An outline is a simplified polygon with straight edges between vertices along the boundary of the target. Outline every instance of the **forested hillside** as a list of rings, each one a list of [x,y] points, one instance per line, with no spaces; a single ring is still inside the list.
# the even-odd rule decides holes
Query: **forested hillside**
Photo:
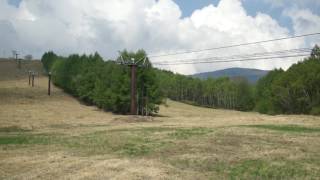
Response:
[[[252,84],[256,83],[259,79],[265,76],[268,72],[268,71],[256,69],[242,68],[230,68],[226,69],[209,72],[200,73],[192,75],[193,77],[197,77],[201,79],[216,78],[224,77],[228,77],[232,79],[243,78],[245,78],[248,82]]]
[[[138,68],[137,78],[139,114],[143,114],[147,111],[155,113],[158,111],[158,106],[164,98],[169,98],[174,100],[207,107],[218,108],[232,109],[244,111],[250,111],[254,110],[262,113],[275,114],[312,114],[316,115],[320,114],[320,51],[318,46],[315,46],[310,57],[292,66],[286,71],[279,69],[271,71],[255,85],[249,84],[247,80],[242,78],[232,79],[226,77],[214,79],[210,78],[203,80],[196,78],[173,73],[168,71],[152,68],[151,64],[147,59],[147,65],[143,68]],[[99,107],[113,112],[125,114],[129,112],[130,104],[130,75],[128,67],[117,64],[113,61],[104,62],[98,54],[87,56],[72,55],[67,58],[59,57],[52,52],[44,53],[42,61],[46,70],[53,72],[53,79],[54,83],[68,92],[86,102],[97,105]],[[131,57],[138,59],[147,55],[141,50],[136,53],[122,52],[122,56]]]

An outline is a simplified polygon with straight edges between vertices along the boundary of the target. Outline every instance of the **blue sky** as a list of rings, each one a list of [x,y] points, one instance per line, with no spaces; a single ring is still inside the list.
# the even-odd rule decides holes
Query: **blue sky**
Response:
[[[267,14],[271,16],[272,18],[277,20],[280,25],[286,27],[292,32],[292,25],[291,21],[289,17],[283,15],[282,13],[285,8],[296,7],[307,9],[308,9],[312,12],[319,15],[320,13],[320,3],[312,3],[316,1],[309,0],[305,0],[305,2],[297,0],[292,0],[288,3],[285,2],[285,0],[243,0],[242,2],[244,7],[249,15],[254,16],[259,12]],[[200,9],[211,4],[215,6],[217,6],[220,0],[174,0],[179,6],[181,9],[183,13],[183,17],[186,17],[191,15],[195,10]],[[277,1],[279,2],[284,1],[282,2],[287,5],[283,6],[276,6],[271,3],[269,3],[273,1],[275,2]]]
[[[186,16],[190,16],[194,10],[202,8],[211,4],[215,5],[216,6],[218,4],[219,0],[174,0],[180,7],[183,12],[183,16],[186,17]]]
[[[21,1],[22,0],[8,0],[8,3],[12,5],[17,7],[19,5]]]

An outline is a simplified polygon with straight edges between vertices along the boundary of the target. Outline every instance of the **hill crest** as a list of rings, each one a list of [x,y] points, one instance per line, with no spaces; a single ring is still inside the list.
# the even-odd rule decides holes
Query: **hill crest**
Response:
[[[208,72],[198,73],[191,76],[196,77],[201,79],[214,78],[227,77],[231,78],[242,77],[246,79],[251,83],[255,83],[261,78],[265,76],[269,71],[265,70],[256,69],[244,68],[228,68],[226,69]]]

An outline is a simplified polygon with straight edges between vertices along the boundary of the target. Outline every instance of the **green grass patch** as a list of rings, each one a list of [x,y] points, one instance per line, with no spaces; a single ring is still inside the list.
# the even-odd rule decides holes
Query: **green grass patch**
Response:
[[[120,133],[119,132],[123,134],[124,133],[134,134],[138,136],[145,137],[145,136],[158,138],[161,133],[162,135],[162,139],[171,140],[187,139],[196,136],[203,136],[213,132],[213,129],[209,128],[198,127],[192,128],[178,128],[158,127],[148,127],[144,128],[124,129],[115,129],[108,131],[113,133],[115,133],[113,132]]]
[[[107,127],[111,125],[98,124],[94,125],[96,124],[88,124],[90,125],[84,124],[75,125],[67,124],[54,124],[49,126],[50,128],[59,129],[70,129],[80,127]]]
[[[162,149],[169,145],[169,142],[163,141],[157,141],[146,138],[143,138],[138,140],[136,139],[134,140],[130,140],[124,144],[114,147],[113,149],[120,153],[121,155],[132,156],[130,157],[137,156],[143,156],[151,154]]]
[[[4,136],[0,137],[0,145],[4,145],[17,144],[26,144],[28,142],[28,138],[27,137],[19,136],[5,136],[3,137]]]
[[[1,135],[0,136],[0,145],[37,145],[35,144],[42,145],[47,145],[52,144],[57,142],[57,138],[56,135],[48,134],[35,134],[17,133],[19,134]]]
[[[174,147],[172,140],[181,139],[185,139],[196,136],[206,135],[214,130],[207,128],[190,128],[186,129],[180,128],[156,127],[148,127],[144,128],[118,129],[106,131],[101,131],[86,135],[82,141],[85,141],[88,146],[93,147],[102,146],[106,146],[94,149],[106,150],[114,152],[121,155],[133,157],[138,156],[145,156],[150,155],[154,153],[160,152],[165,149]]]
[[[206,159],[200,158],[199,159],[193,158],[187,158],[181,159],[170,160],[169,163],[180,170],[194,171],[196,172],[203,173],[216,178],[227,179],[267,179],[316,179],[320,175],[317,169],[308,168],[304,166],[303,162],[289,161],[271,161],[260,159],[252,159],[242,160],[235,162],[228,162],[215,159],[205,158]]]
[[[203,172],[218,171],[218,168],[220,168],[219,163],[219,162],[214,159],[206,158],[207,159],[195,158],[182,158],[184,159],[179,159],[169,160],[170,164],[180,169],[181,170],[190,170],[199,172]]]
[[[240,127],[247,127],[263,129],[278,131],[288,132],[301,133],[313,133],[320,132],[320,128],[311,128],[302,126],[294,125],[245,125]]]
[[[143,128],[132,128],[116,129],[108,130],[108,132],[113,132],[111,133],[118,132],[127,132],[131,133],[146,134],[150,134],[154,133],[165,132],[173,131],[177,128],[163,127],[145,127]]]
[[[271,162],[263,160],[258,159],[256,160],[244,160],[237,163],[233,165],[226,171],[230,179],[302,179],[314,177],[318,176],[316,171],[309,170],[304,167],[301,163],[289,161],[275,162]]]
[[[146,156],[158,153],[164,152],[165,149],[175,148],[176,144],[178,144],[179,140],[184,140],[196,136],[203,136],[213,131],[212,129],[206,128],[178,128],[156,127],[148,127],[146,128],[140,128],[118,129],[99,131],[94,132],[77,136],[68,136],[61,134],[35,134],[28,132],[22,132],[6,134],[0,134],[0,145],[52,145],[59,146],[80,154],[87,156],[101,154],[117,154],[121,156],[127,156],[131,157]]]
[[[122,129],[117,131],[111,130],[113,131],[100,131],[84,135],[78,137],[74,137],[68,140],[68,143],[64,143],[66,147],[76,150],[82,149],[86,155],[99,154],[107,154],[105,153],[117,154],[123,156],[128,156],[132,157],[141,156],[145,156],[150,154],[164,147],[168,143],[165,141],[156,139],[156,137],[152,136],[145,136],[145,131],[143,130],[137,131],[139,130],[131,131]]]
[[[201,127],[197,128],[177,129],[173,132],[169,134],[170,136],[171,137],[177,139],[187,139],[194,136],[203,136],[208,134],[214,131],[212,130],[214,129],[206,128],[199,128]]]
[[[187,139],[191,137],[205,135],[213,131],[212,129],[204,128],[186,128],[149,127],[145,128],[121,129],[98,131],[93,133],[85,134],[78,136],[67,136],[59,134],[34,134],[22,131],[14,134],[4,134],[0,135],[0,145],[33,145],[37,144],[42,145],[58,145],[77,152],[84,153],[85,155],[89,155],[111,153],[115,153],[120,155],[133,157],[138,156],[145,156],[154,153],[159,152],[165,148],[172,147],[172,140]],[[12,128],[9,132],[13,132]]]

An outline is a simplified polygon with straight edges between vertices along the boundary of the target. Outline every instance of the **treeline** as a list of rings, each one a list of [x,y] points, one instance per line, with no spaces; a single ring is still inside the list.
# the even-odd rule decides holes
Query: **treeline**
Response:
[[[48,52],[43,55],[42,60],[41,60],[46,71],[52,73],[52,77],[53,83],[70,94],[79,98],[85,103],[96,105],[100,108],[116,113],[127,114],[130,110],[130,71],[129,67],[117,64],[113,61],[105,61],[97,54],[86,56],[88,55],[72,55],[68,57],[62,57],[58,56],[52,52]],[[162,97],[160,93],[155,73],[148,59],[146,59],[144,67],[137,70],[137,94],[138,114],[142,115],[156,113],[159,109],[158,105],[162,102]],[[122,57],[126,59],[133,59],[138,60],[146,55],[144,51],[142,49],[136,53],[132,53],[125,51],[121,52]]]
[[[217,108],[233,109],[245,111],[252,110],[254,105],[253,88],[245,79],[234,79],[224,78],[201,80],[197,78],[175,74],[171,72],[158,70],[158,76],[162,93],[167,97],[174,100],[188,103],[201,106]]]
[[[320,115],[320,51],[317,45],[312,51],[311,56],[298,63],[293,65],[286,71],[279,69],[274,70],[258,81],[256,85],[249,84],[246,79],[238,78],[234,79],[224,78],[202,80],[195,78],[153,68],[148,59],[146,59],[146,63],[144,68],[138,68],[137,75],[137,89],[138,111],[139,114],[155,113],[159,110],[159,106],[166,97],[174,100],[205,107],[231,109],[246,111],[257,111],[261,113],[274,114],[309,114]],[[43,55],[42,60],[45,70],[53,72],[53,81],[56,85],[85,102],[96,105],[99,107],[112,112],[125,114],[129,112],[130,108],[130,71],[128,67],[117,64],[113,61],[108,61],[104,62],[98,54],[87,56],[72,55],[66,58],[57,56],[52,52],[48,52]],[[125,51],[121,52],[121,56],[131,60],[131,58],[138,60],[146,56],[145,51],[141,50],[136,53],[132,53]]]
[[[261,113],[272,114],[309,114],[320,115],[320,51],[318,46],[315,46],[310,57],[303,60],[303,61],[293,65],[286,71],[279,69],[274,70],[268,73],[268,75],[259,80],[256,85],[250,85],[246,80],[239,78],[237,79],[223,78],[202,80],[177,74],[167,71],[162,71],[158,70],[158,74],[161,90],[164,95],[174,100],[180,101],[206,107],[232,109],[244,111],[257,111]]]

